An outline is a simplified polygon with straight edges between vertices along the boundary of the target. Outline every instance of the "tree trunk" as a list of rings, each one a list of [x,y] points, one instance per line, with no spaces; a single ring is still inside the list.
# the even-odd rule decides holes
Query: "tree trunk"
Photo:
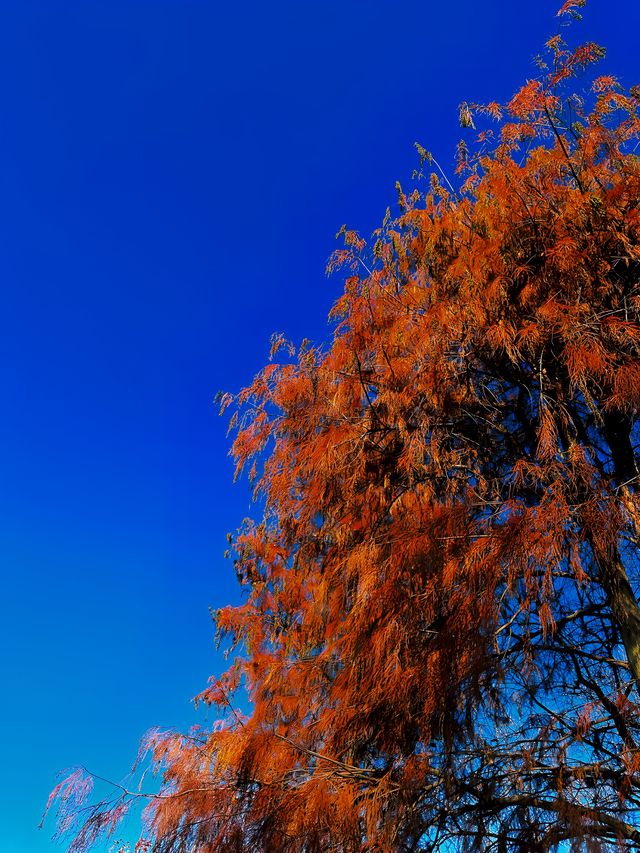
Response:
[[[619,630],[631,671],[636,683],[640,686],[640,608],[633,591],[625,568],[617,547],[613,546],[605,550],[595,547],[592,540],[592,548],[599,570],[600,580],[608,598],[614,620]]]
[[[601,548],[595,547],[593,537],[591,541],[594,554],[599,567],[601,581],[608,597],[614,619],[619,629],[630,667],[638,688],[640,690],[640,609],[617,545]],[[637,534],[637,513],[632,511],[635,505],[629,486],[638,477],[638,466],[631,440],[633,421],[629,415],[618,412],[608,412],[604,418],[604,434],[610,450],[621,499],[630,513]]]

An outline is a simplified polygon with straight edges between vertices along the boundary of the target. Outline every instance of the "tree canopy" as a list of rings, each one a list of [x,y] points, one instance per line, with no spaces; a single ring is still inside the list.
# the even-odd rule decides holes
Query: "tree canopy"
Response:
[[[571,50],[557,35],[549,41],[538,72],[506,105],[461,105],[461,123],[468,128],[483,124],[475,142],[459,145],[457,175],[448,178],[422,146],[415,190],[398,190],[398,206],[368,242],[346,228],[329,268],[345,271],[345,291],[333,309],[334,333],[330,345],[293,347],[276,336],[271,361],[242,393],[222,400],[233,409],[234,457],[254,485],[263,517],[246,523],[231,544],[245,601],[216,613],[217,631],[237,657],[198,699],[218,709],[220,721],[209,731],[153,734],[146,744],[163,781],[160,793],[151,795],[138,850],[307,853],[333,851],[451,851],[640,850],[640,611],[637,594],[640,517],[639,436],[640,386],[640,160],[638,156],[640,89],[623,90],[615,78],[591,72],[604,50],[591,42]],[[78,772],[56,789],[66,829],[75,825],[74,850],[86,849],[142,795],[119,789],[113,801],[87,806],[87,778]],[[249,714],[239,711],[244,690],[250,701]],[[560,12],[570,15],[580,3],[570,0]]]

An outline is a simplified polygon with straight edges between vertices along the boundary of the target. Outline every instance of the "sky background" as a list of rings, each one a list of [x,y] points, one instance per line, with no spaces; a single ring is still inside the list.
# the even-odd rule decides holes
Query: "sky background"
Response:
[[[461,101],[505,100],[535,69],[531,59],[557,27],[558,0],[422,2],[195,2],[191,0],[0,2],[0,466],[0,551],[2,582],[0,731],[4,730],[0,848],[7,853],[43,853],[54,850],[52,822],[36,828],[57,771],[79,764],[117,780],[131,767],[139,739],[150,726],[186,728],[199,720],[189,701],[221,667],[208,610],[237,599],[233,567],[223,559],[226,535],[250,512],[247,485],[233,485],[225,418],[218,417],[213,395],[247,385],[267,357],[271,333],[284,330],[294,341],[328,339],[327,312],[340,291],[340,281],[323,275],[336,232],[343,223],[369,234],[395,199],[395,179],[407,183],[417,162],[413,141],[426,145],[449,173],[458,139],[457,106]],[[638,0],[592,0],[572,37],[593,38],[609,47],[606,67],[629,85],[640,83],[637,43],[640,13]]]

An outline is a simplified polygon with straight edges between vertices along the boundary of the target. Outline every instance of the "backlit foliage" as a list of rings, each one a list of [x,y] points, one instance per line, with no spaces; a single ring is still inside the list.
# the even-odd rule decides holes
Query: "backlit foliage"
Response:
[[[162,777],[161,795],[150,795],[140,850],[309,853],[329,851],[515,851],[640,849],[640,612],[636,598],[640,512],[638,493],[638,413],[640,409],[640,183],[638,91],[624,92],[613,77],[589,73],[604,51],[593,43],[571,50],[555,36],[532,79],[505,106],[462,104],[461,123],[480,138],[460,145],[456,191],[425,149],[418,146],[425,177],[410,194],[398,188],[399,211],[367,242],[348,229],[330,267],[347,271],[344,293],[333,308],[334,336],[330,347],[303,346],[293,356],[284,337],[273,338],[273,360],[244,392],[223,401],[234,410],[234,458],[252,480],[264,511],[259,523],[247,522],[232,543],[245,603],[217,613],[217,629],[238,657],[198,698],[218,710],[221,722],[208,732],[153,735],[148,746]],[[65,781],[57,799],[80,831],[73,850],[85,849],[141,795],[121,789],[112,802],[86,807],[86,776]],[[251,702],[248,716],[238,710],[245,689]],[[563,14],[584,4],[565,2]]]

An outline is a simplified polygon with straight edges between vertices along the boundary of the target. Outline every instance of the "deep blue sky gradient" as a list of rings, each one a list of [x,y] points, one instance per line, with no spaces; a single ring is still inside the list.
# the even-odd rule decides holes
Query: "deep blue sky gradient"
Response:
[[[458,136],[457,103],[507,98],[521,80],[536,73],[531,58],[558,25],[553,15],[561,0],[523,2],[285,2],[226,4],[188,0],[78,0],[74,2],[0,2],[0,240],[1,298],[0,539],[4,600],[1,628],[3,758],[0,849],[9,853],[53,851],[50,822],[41,833],[35,828],[58,769],[80,763],[117,780],[127,772],[142,734],[151,725],[187,727],[198,719],[188,701],[222,665],[214,650],[208,609],[237,598],[233,568],[222,559],[226,536],[249,512],[247,486],[233,485],[225,422],[212,402],[218,389],[238,390],[265,361],[271,332],[283,330],[295,340],[327,338],[326,315],[341,286],[323,273],[341,223],[370,232],[395,198],[394,181],[407,181],[416,163],[415,139],[430,149],[449,172]],[[609,47],[608,68],[630,85],[640,82],[637,46],[640,12],[637,0],[592,0],[575,35],[595,38]]]

